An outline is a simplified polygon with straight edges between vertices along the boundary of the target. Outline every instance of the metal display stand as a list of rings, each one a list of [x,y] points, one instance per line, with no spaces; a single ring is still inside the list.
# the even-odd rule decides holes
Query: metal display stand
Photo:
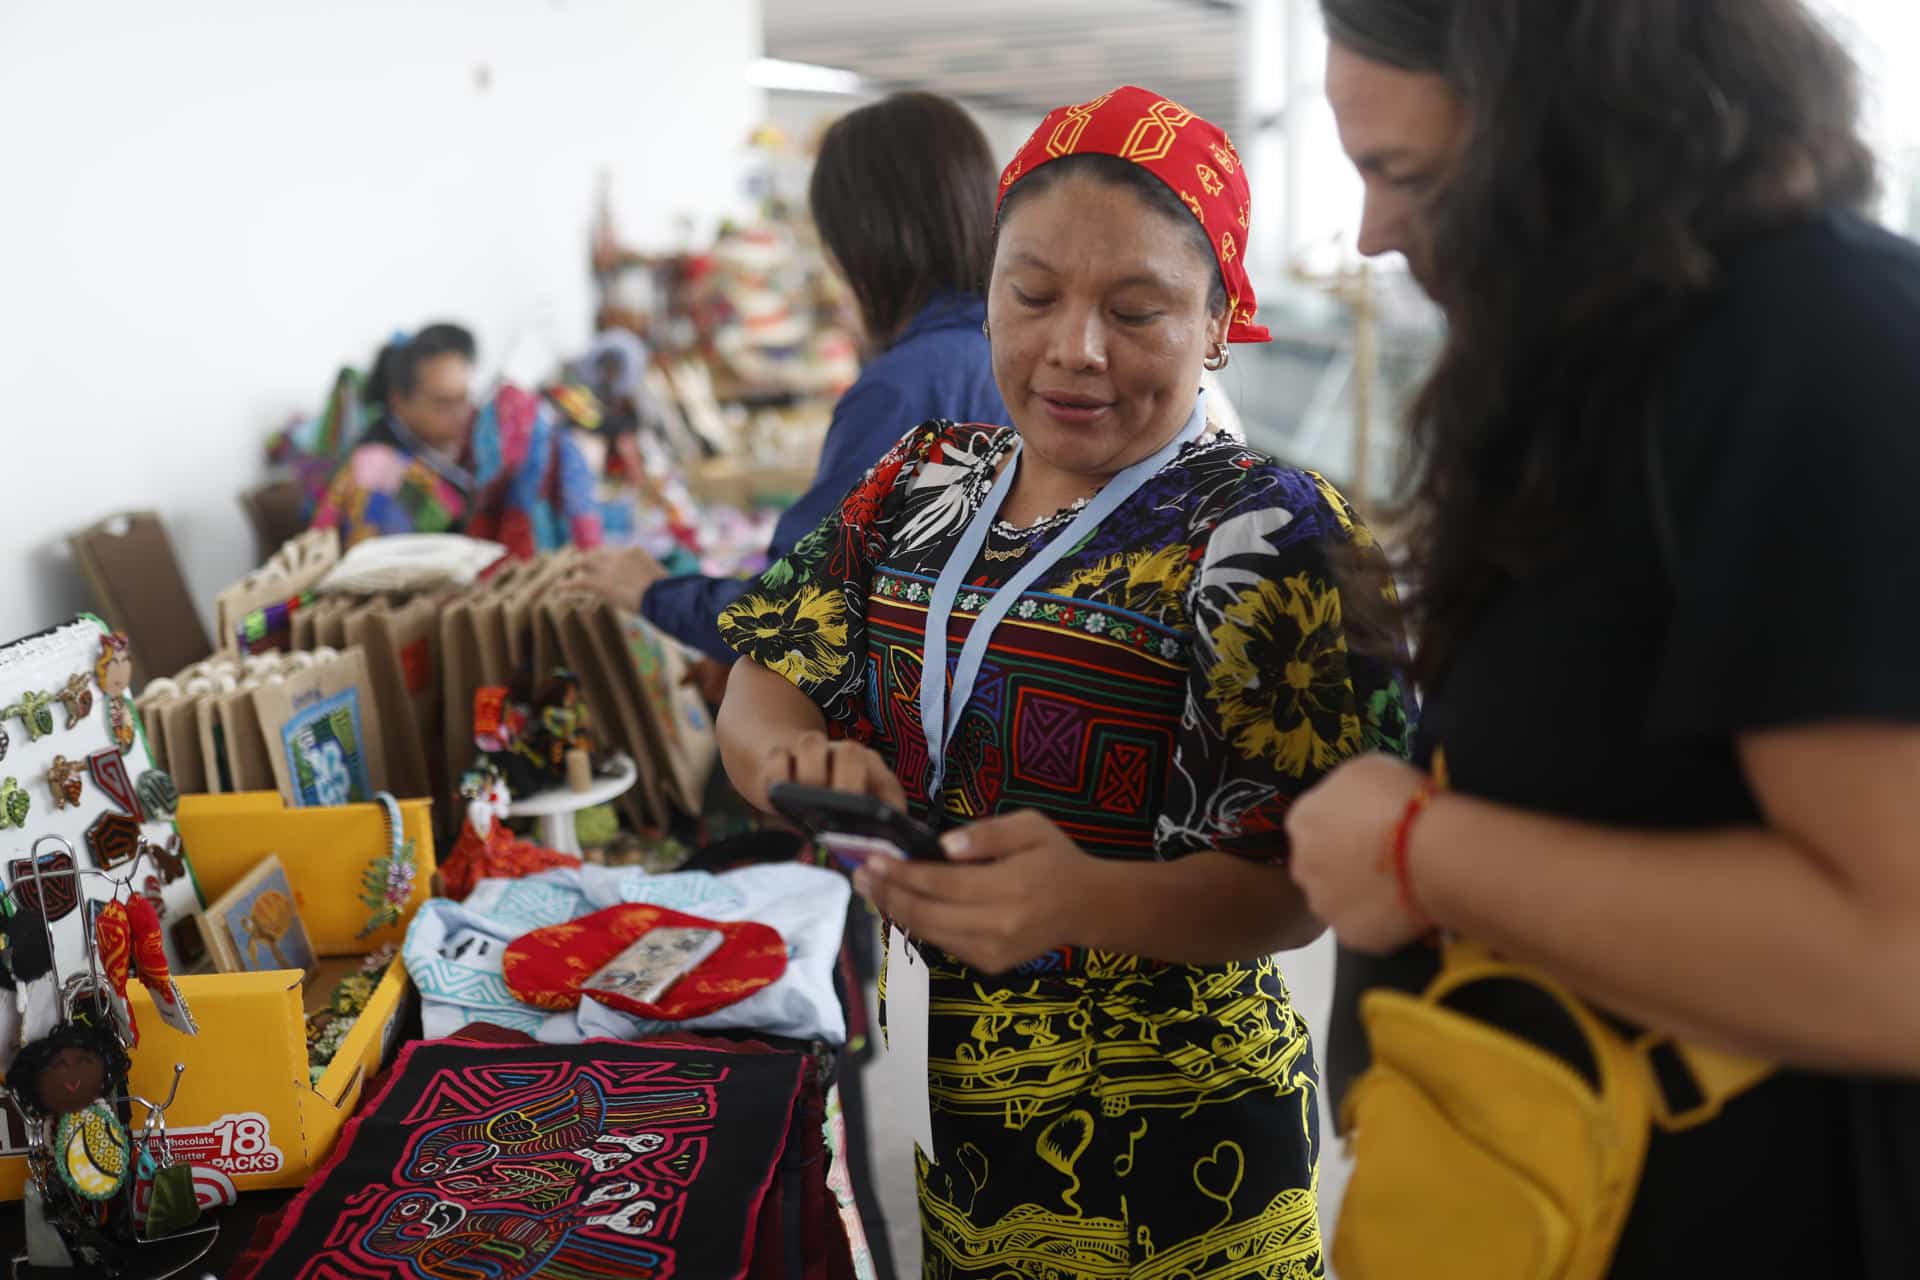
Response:
[[[49,973],[21,986],[21,1001],[27,986],[51,982],[60,1022],[70,1021],[81,998],[98,1001],[110,1012],[113,1032],[124,1050],[132,1049],[131,1041],[116,1004],[118,997],[101,968],[94,927],[85,917],[91,901],[115,901],[136,891],[130,882],[137,860],[125,879],[97,869],[74,865],[75,849],[61,836],[43,836],[31,846],[27,871],[1,895],[14,912],[32,910],[40,917],[48,947]],[[126,1186],[114,1196],[124,1196],[128,1221],[137,1221],[134,1205],[137,1153],[158,1125],[164,1134],[165,1112],[175,1099],[184,1064],[176,1063],[167,1099],[158,1104],[128,1091],[125,1078],[119,1080],[120,1089],[99,1099],[114,1108],[129,1137]],[[69,991],[69,978],[62,975],[46,904],[54,900],[47,895],[48,882],[72,877],[77,910],[81,911],[86,972],[71,977],[80,981]],[[176,1245],[204,1237],[204,1246],[190,1258],[170,1260],[163,1271],[126,1270],[119,1273],[131,1279],[158,1280],[184,1272],[211,1251],[220,1231],[218,1221],[207,1220],[169,1237],[148,1238],[137,1225],[129,1239],[115,1239],[116,1244],[128,1249]],[[27,1126],[29,1176],[39,1184],[40,1200],[29,1199],[25,1211],[30,1217],[49,1196],[66,1195],[66,1188],[41,1176],[52,1159],[47,1140],[48,1119],[36,1117],[18,1104],[12,1091],[0,1083],[0,1094],[16,1106]],[[42,847],[50,845],[67,854],[70,866],[49,870],[41,862]],[[132,1140],[131,1107],[135,1102],[147,1109],[139,1143]],[[103,881],[112,887],[106,899],[89,899],[81,890],[81,883]],[[39,906],[28,905],[19,894],[20,882],[32,881]],[[30,1258],[23,1252],[12,1257],[12,1273],[18,1277]],[[97,1270],[76,1265],[72,1272],[96,1274]]]

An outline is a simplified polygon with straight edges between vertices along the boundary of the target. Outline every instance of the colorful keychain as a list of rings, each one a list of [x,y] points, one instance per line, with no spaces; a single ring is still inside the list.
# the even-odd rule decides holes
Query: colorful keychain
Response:
[[[159,1017],[177,1032],[190,1036],[197,1035],[197,1025],[171,974],[165,951],[160,916],[152,902],[145,895],[134,895],[126,906],[126,915],[132,938],[132,956],[135,973],[150,994]]]
[[[195,1189],[191,1165],[177,1164],[167,1131],[164,1109],[152,1106],[140,1140],[133,1208],[139,1229],[145,1239],[160,1239],[188,1229],[201,1219],[202,1210]]]
[[[55,1164],[62,1182],[83,1199],[97,1202],[109,1199],[125,1184],[130,1165],[130,1145],[125,1131],[110,1107],[103,1102],[95,1102],[84,1109],[62,1115],[55,1129]]]

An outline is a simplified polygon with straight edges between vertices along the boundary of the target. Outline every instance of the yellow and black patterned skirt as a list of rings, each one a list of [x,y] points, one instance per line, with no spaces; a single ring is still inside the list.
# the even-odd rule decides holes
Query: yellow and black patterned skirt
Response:
[[[937,1280],[973,1277],[1091,1280],[1102,1277],[1306,1280],[1324,1275],[1317,1216],[1318,1082],[1305,1027],[1293,1012],[1279,969],[1271,960],[1206,968],[1158,966],[1132,957],[1091,955],[1074,974],[987,979],[936,953],[932,956],[929,1079],[937,1162],[918,1159],[925,1276]]]

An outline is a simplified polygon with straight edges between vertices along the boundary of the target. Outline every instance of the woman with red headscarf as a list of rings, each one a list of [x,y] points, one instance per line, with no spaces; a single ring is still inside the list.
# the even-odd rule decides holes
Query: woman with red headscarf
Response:
[[[929,1276],[1320,1276],[1322,1269],[1315,1198],[1317,1079],[1308,1040],[1272,955],[1320,932],[1288,879],[1280,824],[1291,800],[1347,756],[1403,746],[1407,728],[1396,674],[1349,651],[1332,561],[1370,538],[1332,487],[1209,429],[1200,377],[1226,363],[1228,342],[1264,342],[1242,254],[1250,198],[1239,160],[1223,132],[1161,96],[1131,86],[1051,114],[1003,175],[988,310],[994,372],[1015,428],[926,423],[904,439],[830,517],[721,619],[721,632],[741,653],[719,721],[729,775],[757,803],[776,782],[795,781],[883,798],[946,830],[947,862],[867,861],[855,881],[900,932],[893,960],[927,984],[932,1145],[919,1169]]]

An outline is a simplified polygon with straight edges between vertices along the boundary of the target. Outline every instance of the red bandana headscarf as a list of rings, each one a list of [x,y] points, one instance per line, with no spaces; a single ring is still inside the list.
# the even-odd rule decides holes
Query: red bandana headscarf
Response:
[[[1001,202],[1020,179],[1053,160],[1073,155],[1102,154],[1126,160],[1151,172],[1182,199],[1207,234],[1225,282],[1232,319],[1228,340],[1239,344],[1271,341],[1269,330],[1253,322],[1258,303],[1243,261],[1250,222],[1250,190],[1237,152],[1223,130],[1162,96],[1134,86],[1122,86],[1090,102],[1059,108],[1049,114],[1003,172],[998,197]]]

